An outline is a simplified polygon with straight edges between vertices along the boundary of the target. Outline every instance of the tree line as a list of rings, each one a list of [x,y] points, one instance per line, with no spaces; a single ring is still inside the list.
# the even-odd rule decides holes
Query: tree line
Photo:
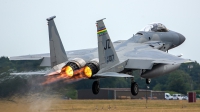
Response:
[[[76,82],[70,84],[62,82],[58,82],[58,83],[45,86],[42,86],[38,84],[45,80],[45,77],[41,76],[11,76],[10,73],[12,72],[33,71],[45,69],[45,68],[39,66],[42,60],[36,61],[11,61],[6,57],[0,57],[0,98],[7,97],[18,94],[19,95],[25,94],[29,92],[44,92],[48,90],[48,94],[50,90],[51,91],[55,91],[62,94],[71,94],[70,90],[74,90],[85,89],[91,89],[92,84],[94,80],[88,79],[83,80]],[[175,71],[165,75],[155,78],[153,78],[149,86],[151,90],[164,91],[173,91],[179,93],[185,94],[189,91],[198,90],[200,90],[200,67],[199,63],[195,62],[191,63],[182,64],[179,68],[179,69]],[[130,79],[122,78],[106,78],[100,80],[100,87],[103,88],[129,88],[131,83]],[[138,71],[134,71],[133,74],[135,76],[135,80],[138,84],[140,89],[146,89],[147,87],[145,80],[140,77]]]

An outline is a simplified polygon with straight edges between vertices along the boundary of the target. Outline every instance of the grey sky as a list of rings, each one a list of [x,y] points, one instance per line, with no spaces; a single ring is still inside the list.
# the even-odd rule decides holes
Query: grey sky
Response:
[[[73,50],[97,47],[97,39],[95,21],[99,19],[106,18],[105,23],[112,41],[128,39],[139,30],[149,23],[156,22],[161,22],[169,29],[181,33],[186,37],[186,41],[180,46],[168,52],[177,55],[182,53],[184,58],[188,58],[200,62],[200,54],[199,50],[200,42],[200,13],[200,0],[126,0],[51,0],[4,0],[0,0],[0,16],[1,14],[0,23],[0,56],[14,56],[31,54],[48,53],[49,51],[49,46],[47,25],[46,18],[51,16],[56,15],[55,21],[66,51]]]

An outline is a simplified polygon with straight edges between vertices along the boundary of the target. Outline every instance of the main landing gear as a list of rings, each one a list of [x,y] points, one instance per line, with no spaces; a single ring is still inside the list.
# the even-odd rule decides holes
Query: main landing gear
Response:
[[[92,87],[92,91],[94,95],[95,93],[95,95],[99,93],[100,88],[99,85],[99,81],[94,81]]]
[[[138,84],[135,82],[134,81],[133,77],[131,80],[131,91],[132,95],[136,96],[138,94],[139,90]]]
[[[133,77],[131,80],[131,91],[132,95],[136,96],[138,94],[139,90],[138,84],[135,82],[134,81]],[[100,90],[99,81],[94,81],[92,86],[92,90],[93,94],[97,95],[98,94]]]

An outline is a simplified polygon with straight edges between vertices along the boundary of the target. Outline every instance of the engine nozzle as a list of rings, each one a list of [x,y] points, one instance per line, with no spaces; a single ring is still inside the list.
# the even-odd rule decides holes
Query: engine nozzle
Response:
[[[79,69],[85,66],[86,63],[83,59],[79,58],[75,58],[71,60],[62,68],[61,73],[62,74],[63,74],[69,77],[73,77],[75,75],[74,72]]]
[[[99,71],[99,64],[98,59],[94,59],[92,60],[88,63],[86,65],[84,69],[84,74],[89,78],[93,77],[91,76],[95,74]]]
[[[77,64],[76,64],[72,62],[69,62],[66,66],[62,68],[61,73],[62,74],[69,76],[67,77],[72,77],[74,75],[74,71],[80,68],[79,67]]]
[[[71,66],[67,66],[63,68],[61,73],[63,73],[70,77],[74,76],[73,75],[73,68]]]

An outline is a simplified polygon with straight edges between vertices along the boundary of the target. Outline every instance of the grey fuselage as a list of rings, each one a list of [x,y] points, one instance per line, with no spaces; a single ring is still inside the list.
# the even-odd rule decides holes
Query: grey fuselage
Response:
[[[169,30],[168,32],[148,32],[140,31],[138,32],[125,42],[121,45],[119,46],[122,46],[129,43],[142,43],[154,41],[158,41],[163,43],[165,45],[161,47],[160,50],[165,51],[166,51],[173,48],[178,46],[182,44],[185,40],[185,38],[182,34],[172,31]]]
[[[168,50],[176,47],[183,43],[185,41],[185,37],[181,34],[173,31],[163,32],[149,32],[139,31],[129,39],[127,40],[113,42],[114,47],[118,56],[120,60],[125,60],[129,59],[129,62],[131,59],[142,58],[146,60],[151,60],[163,58],[164,57],[159,57],[159,55],[153,54],[153,55],[146,51],[142,52],[144,54],[138,55],[137,56],[137,51],[142,51],[139,49],[153,49],[149,46],[154,46],[155,49],[158,49],[162,51],[168,51]],[[90,49],[83,49],[79,50],[67,51],[66,52],[67,55],[69,60],[76,58],[81,58],[85,60],[87,62],[95,58],[98,58],[98,49],[96,48],[92,48]],[[135,67],[131,62],[131,66],[127,65],[126,68],[140,69],[150,69],[153,67],[152,66],[145,64],[143,66],[139,67]],[[41,66],[50,66],[50,62],[49,58],[47,59],[48,61],[45,60],[47,58],[44,58],[44,62],[41,63]],[[39,54],[41,55],[36,55],[35,57],[39,56],[43,57],[49,57],[49,55],[50,54]],[[168,58],[167,56],[163,55],[164,56],[168,59],[170,58],[170,60],[178,60],[173,58],[175,57],[170,57]],[[156,43],[163,43],[160,45],[153,45]]]

